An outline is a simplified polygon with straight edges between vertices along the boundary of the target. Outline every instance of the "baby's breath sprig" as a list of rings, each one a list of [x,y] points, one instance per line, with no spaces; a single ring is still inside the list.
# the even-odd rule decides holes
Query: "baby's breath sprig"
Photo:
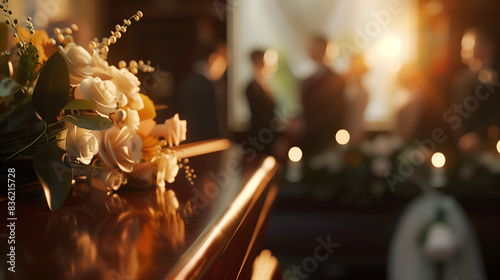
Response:
[[[54,28],[53,32],[60,44],[66,45],[70,43],[74,43],[74,40],[72,34],[80,29],[79,28],[76,24],[72,23],[70,27],[63,27],[59,28],[59,27]],[[55,39],[51,38],[50,41],[51,44],[55,45],[56,43]]]
[[[141,11],[137,11],[137,13],[132,16],[128,19],[124,19],[122,25],[118,24],[115,27],[115,31],[111,31],[111,37],[104,37],[100,43],[96,37],[93,41],[89,42],[89,48],[96,51],[103,59],[106,59],[109,51],[109,45],[114,44],[118,41],[117,40],[121,38],[123,33],[126,33],[128,27],[132,24],[132,20],[139,21],[143,17],[143,13]]]
[[[13,36],[19,39],[19,41],[16,45],[17,49],[16,53],[19,55],[20,59],[19,66],[21,75],[17,78],[17,83],[28,86],[23,89],[25,93],[32,88],[40,70],[39,56],[37,48],[33,45],[31,35],[35,32],[31,17],[28,17],[25,23],[26,28],[29,32],[29,41],[21,36],[18,29],[19,20],[12,17],[13,12],[8,8],[8,0],[2,0],[2,5],[0,5],[0,9],[2,9],[6,18],[5,23],[14,30]],[[13,54],[15,49],[10,50],[12,51],[3,52],[2,56],[9,56]]]
[[[4,13],[4,17],[6,18],[5,23],[9,26],[11,26],[14,30],[14,37],[19,38],[20,42],[17,46],[19,48],[24,51],[26,51],[27,47],[26,46],[26,39],[23,39],[20,35],[18,31],[17,27],[19,23],[18,19],[12,18],[12,14],[13,14],[12,10],[9,9],[8,4],[8,0],[2,0],[2,5],[0,5],[0,9],[2,9]],[[26,21],[26,26],[30,32],[30,42],[31,40],[31,34],[35,33],[34,32],[34,28],[33,25],[31,21],[31,17],[28,17]],[[6,52],[2,54],[5,55],[11,55],[7,52]]]
[[[188,165],[189,163],[189,159],[185,158],[186,159],[178,159],[178,165],[180,169],[184,168],[185,172],[185,176],[188,181],[191,184],[189,185],[194,185],[194,179],[198,178],[196,174],[194,174],[194,169],[193,169]]]
[[[145,64],[143,60],[141,60],[137,61],[133,60],[130,61],[127,68],[127,61],[121,60],[118,65],[118,69],[126,68],[132,73],[135,75],[136,74],[140,71],[147,73],[155,71],[155,67],[151,67],[151,62],[149,59]]]

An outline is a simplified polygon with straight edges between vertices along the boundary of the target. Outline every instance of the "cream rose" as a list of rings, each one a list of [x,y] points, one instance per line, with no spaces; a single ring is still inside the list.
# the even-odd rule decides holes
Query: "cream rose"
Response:
[[[96,51],[92,57],[92,60],[90,65],[94,73],[93,76],[95,77],[99,77],[103,80],[111,80],[112,78],[111,73],[111,69],[107,61],[103,59]]]
[[[93,102],[97,107],[97,111],[105,115],[109,115],[115,111],[117,107],[117,97],[116,88],[114,84],[110,81],[103,81],[98,77],[88,77],[82,81],[80,85],[76,87],[75,94],[75,98],[79,99],[83,98]]]
[[[123,108],[125,109],[117,109],[110,117],[113,121],[115,125],[122,126],[120,125],[125,125],[131,128],[135,131],[137,131],[140,123],[140,120],[138,112],[127,107]]]
[[[92,62],[92,58],[88,52],[84,48],[73,43],[69,43],[65,48],[61,48],[63,47],[59,45],[60,51],[64,58],[68,67],[70,78],[70,84],[75,85],[79,84],[82,80],[89,76],[93,75],[92,69],[90,65]]]
[[[141,157],[142,142],[142,138],[136,134],[134,130],[127,126],[120,127],[114,126],[106,130],[102,131],[102,142],[99,151],[99,155],[106,165],[110,167],[118,166],[123,171],[129,173],[133,170],[133,166],[140,161]]]
[[[187,120],[180,120],[178,114],[176,114],[171,118],[166,120],[164,124],[160,125],[156,125],[153,129],[149,134],[149,136],[156,137],[164,137],[164,138],[170,146],[179,145],[180,142],[186,140],[187,126]]]
[[[169,154],[162,154],[158,161],[157,180],[157,186],[161,187],[165,187],[165,180],[169,183],[173,183],[178,172],[179,171],[179,167],[177,161],[177,157],[174,156]]]
[[[110,69],[111,76],[113,77],[113,81],[117,87],[117,92],[124,94],[127,100],[126,105],[135,110],[139,110],[143,109],[144,105],[143,101],[139,93],[140,89],[140,83],[137,77],[125,68],[121,69],[120,70],[113,66],[111,66]]]
[[[99,131],[91,130],[84,129],[70,123],[68,129],[61,133],[60,139],[66,138],[66,141],[60,141],[59,146],[65,150],[70,157],[79,161],[84,164],[90,164],[93,156],[97,154],[99,150],[101,135]]]

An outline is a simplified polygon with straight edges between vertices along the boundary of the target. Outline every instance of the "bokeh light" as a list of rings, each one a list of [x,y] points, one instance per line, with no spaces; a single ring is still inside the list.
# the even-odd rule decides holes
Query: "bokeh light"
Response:
[[[444,154],[440,152],[437,152],[432,155],[431,160],[432,165],[437,168],[441,168],[445,165],[446,161],[446,158]]]
[[[400,53],[401,49],[401,42],[397,39],[393,37],[388,37],[381,43],[380,47],[380,51],[384,56],[391,57],[397,56]]]
[[[338,144],[343,145],[345,145],[349,143],[350,139],[350,135],[348,131],[344,129],[339,129],[341,130],[338,130],[335,136],[335,138]]]
[[[299,162],[302,158],[303,154],[302,150],[298,147],[295,146],[289,149],[288,156],[290,160],[290,161],[295,162]]]

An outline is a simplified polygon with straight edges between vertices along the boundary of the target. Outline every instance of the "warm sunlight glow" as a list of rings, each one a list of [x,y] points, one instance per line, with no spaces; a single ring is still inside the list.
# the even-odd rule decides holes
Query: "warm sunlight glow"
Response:
[[[388,57],[392,57],[396,56],[400,53],[401,49],[401,43],[398,39],[391,37],[389,37],[384,40],[380,46],[380,50],[383,55]]]
[[[290,161],[295,162],[299,162],[302,158],[303,154],[301,149],[300,148],[295,146],[295,147],[290,148],[289,153],[288,151],[288,156],[290,160]]]
[[[432,165],[437,168],[440,168],[444,166],[446,162],[446,159],[443,153],[439,152],[437,152],[432,155],[431,160]]]
[[[166,150],[173,151],[175,156],[178,158],[186,158],[225,150],[229,148],[231,144],[230,140],[224,139],[216,139],[212,140],[208,140],[186,144],[184,144],[173,147],[163,148]]]
[[[497,152],[500,153],[500,139],[497,143],[496,148],[497,148]]]
[[[341,129],[336,133],[335,138],[338,144],[342,145],[346,145],[350,140],[350,135],[348,131],[344,129]]]

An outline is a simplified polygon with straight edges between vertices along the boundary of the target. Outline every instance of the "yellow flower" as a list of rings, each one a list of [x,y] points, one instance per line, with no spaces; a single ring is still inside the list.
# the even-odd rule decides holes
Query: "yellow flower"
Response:
[[[140,95],[143,101],[144,105],[143,109],[142,109],[138,111],[141,122],[142,120],[153,119],[156,117],[156,112],[155,107],[153,102],[149,97],[145,95],[140,93]]]
[[[39,63],[43,64],[47,61],[48,57],[49,57],[58,50],[56,46],[51,44],[48,34],[45,30],[36,30],[31,36],[31,41],[38,51],[39,55]],[[17,29],[20,36],[24,39],[29,40],[30,36],[30,32],[22,27],[18,27]],[[14,43],[20,42],[20,38],[14,38]]]

